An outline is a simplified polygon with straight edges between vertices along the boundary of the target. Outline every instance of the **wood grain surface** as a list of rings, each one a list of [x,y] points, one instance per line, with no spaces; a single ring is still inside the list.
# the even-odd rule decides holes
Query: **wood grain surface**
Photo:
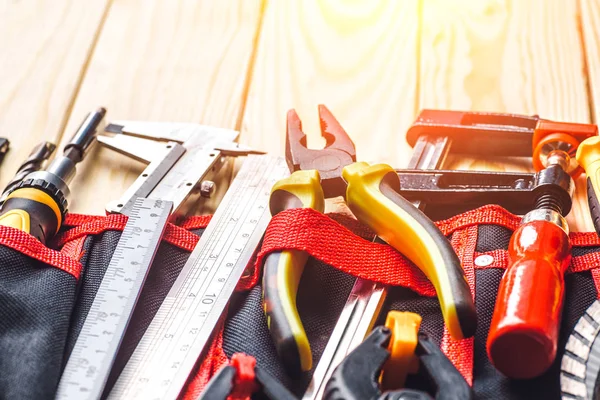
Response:
[[[108,107],[108,119],[137,119],[194,122],[241,129],[241,142],[283,155],[285,112],[296,107],[309,135],[309,144],[317,148],[325,143],[318,134],[317,104],[324,103],[334,112],[356,143],[360,160],[387,162],[401,168],[407,164],[411,151],[403,136],[421,107],[539,114],[544,118],[583,122],[597,121],[600,108],[599,1],[518,0],[386,0],[364,1],[336,0],[276,1],[230,1],[105,0],[5,1],[0,6],[0,135],[9,137],[14,145],[0,171],[0,185],[4,184],[36,143],[42,140],[66,141],[87,112],[100,105]],[[74,184],[71,211],[102,214],[105,203],[118,197],[144,167],[106,149],[96,149],[84,163]],[[513,170],[529,169],[529,160],[494,159],[485,156],[449,163],[454,168]],[[569,217],[572,230],[592,230],[583,193],[583,181],[579,181],[575,208]]]
[[[90,0],[86,1],[68,0],[39,1],[24,0],[20,1],[0,1],[0,136],[7,137],[11,142],[11,148],[0,169],[0,187],[4,187],[35,145],[44,140],[57,142],[60,138],[87,63],[103,21],[109,0]]]
[[[590,122],[586,81],[584,73],[583,51],[579,38],[576,2],[557,0],[503,1],[494,0],[470,1],[465,0],[449,2],[438,0],[423,0],[423,21],[420,51],[419,102],[420,108],[434,108],[538,114],[543,118],[577,122]],[[461,169],[521,170],[530,169],[530,160],[491,159],[482,154],[478,159],[454,158],[449,167]],[[574,207],[568,218],[572,230],[593,230],[588,212],[584,180],[578,180]]]
[[[581,27],[582,41],[585,52],[586,69],[590,96],[590,102],[591,116],[596,124],[600,119],[600,1],[596,0],[580,0],[580,8],[579,13],[581,20]]]
[[[236,128],[245,95],[247,75],[261,12],[260,0],[212,1],[117,0],[112,4],[64,133],[63,142],[69,138],[87,112],[101,105],[106,107],[108,120],[114,119],[195,122],[227,128]],[[145,166],[107,149],[97,148],[83,164],[73,184],[74,198],[70,210],[81,213],[103,214],[106,202],[117,199],[141,172]]]
[[[418,56],[417,47],[418,19],[418,4],[417,0],[397,1],[381,0],[366,2],[308,0],[304,1],[272,1],[267,4],[249,95],[242,125],[242,141],[273,153],[283,154],[285,139],[285,119],[287,110],[294,107],[303,121],[310,146],[317,147],[325,145],[319,133],[317,105],[322,103],[328,106],[354,140],[360,160],[375,160],[399,165],[406,164],[409,151],[404,139],[404,132],[414,118],[416,97]]]

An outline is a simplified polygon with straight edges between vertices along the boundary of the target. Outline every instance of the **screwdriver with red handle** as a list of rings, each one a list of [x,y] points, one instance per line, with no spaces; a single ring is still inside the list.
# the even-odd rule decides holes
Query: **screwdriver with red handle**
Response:
[[[536,175],[537,200],[535,208],[525,215],[520,226],[512,235],[509,246],[509,265],[501,280],[487,342],[488,356],[495,367],[506,376],[517,379],[528,379],[541,375],[551,366],[555,358],[564,296],[564,274],[570,263],[571,256],[568,226],[565,217],[571,209],[574,184],[570,174],[575,175],[581,171],[575,160],[575,153],[580,142],[587,137],[597,135],[597,127],[593,125],[556,122],[540,120],[537,125],[533,140],[534,165],[539,171]]]

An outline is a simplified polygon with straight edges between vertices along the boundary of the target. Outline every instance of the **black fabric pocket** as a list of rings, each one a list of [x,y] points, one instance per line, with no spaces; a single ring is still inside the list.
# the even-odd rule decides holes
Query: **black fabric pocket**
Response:
[[[70,322],[71,315],[76,295],[77,278],[80,268],[79,263],[55,251],[48,249],[30,235],[10,228],[0,227],[0,399],[53,399],[59,379]]]
[[[189,251],[167,241],[163,240],[148,274],[146,281],[126,332],[112,370],[107,382],[106,391],[110,390],[128,361],[186,262],[190,255]],[[68,342],[66,348],[66,362],[77,340],[120,238],[123,231],[119,229],[105,231],[85,237],[83,245],[81,262],[83,266],[82,275],[77,290],[77,298],[72,316]],[[193,247],[203,229],[193,230],[194,235],[187,234],[186,239],[173,234],[173,239],[183,242],[189,247]],[[172,230],[179,230],[180,235],[184,230],[171,226]]]
[[[236,352],[244,352],[255,357],[258,365],[265,369],[299,397],[304,393],[354,282],[354,278],[311,257],[302,276],[297,298],[299,312],[307,332],[313,353],[313,371],[308,371],[297,380],[288,376],[277,356],[273,342],[268,332],[266,318],[262,309],[260,284],[248,292],[238,293],[230,305],[223,335],[223,349],[229,358]],[[473,390],[475,399],[560,399],[560,364],[566,342],[575,324],[588,307],[598,296],[589,270],[565,275],[565,298],[557,357],[552,367],[543,375],[535,379],[519,381],[506,378],[495,369],[487,357],[486,342],[499,284],[504,271],[500,268],[475,269],[475,301],[478,317],[478,328],[474,339],[473,356]],[[444,330],[444,323],[437,298],[421,296],[408,288],[391,286],[376,325],[383,324],[388,311],[392,310],[416,312],[422,316],[421,331],[427,333],[436,343],[441,344]],[[496,225],[479,225],[476,253],[507,249],[512,230]],[[409,375],[407,382],[408,387],[430,391],[435,391],[426,380]],[[586,254],[600,252],[600,247],[574,247],[572,251],[574,257]]]
[[[238,351],[255,357],[259,365],[282,383],[297,396],[301,396],[307,388],[315,368],[322,354],[354,283],[354,278],[326,264],[311,258],[307,264],[301,278],[297,298],[297,307],[311,346],[313,361],[313,369],[294,379],[287,375],[277,355],[274,344],[269,333],[262,303],[262,288],[260,283],[248,292],[237,293],[229,306],[229,311],[223,334],[223,349],[228,358]]]

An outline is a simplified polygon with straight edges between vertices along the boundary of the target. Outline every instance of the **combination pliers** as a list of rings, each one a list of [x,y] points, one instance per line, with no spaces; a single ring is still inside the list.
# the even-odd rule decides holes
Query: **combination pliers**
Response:
[[[354,143],[326,106],[319,105],[321,133],[326,140],[326,147],[321,150],[308,149],[300,118],[293,109],[287,113],[286,146],[286,159],[292,175],[278,182],[272,189],[270,200],[270,210],[273,215],[286,209],[299,208],[311,208],[323,212],[325,198],[342,196],[357,219],[369,227],[383,240],[402,253],[425,273],[436,289],[445,323],[451,335],[458,339],[473,336],[476,328],[477,316],[470,290],[461,264],[449,241],[429,218],[415,207],[400,194],[400,180],[396,171],[388,165],[357,162]],[[310,345],[296,307],[296,296],[300,278],[309,254],[295,250],[285,250],[271,253],[265,259],[263,274],[263,303],[270,332],[274,340],[278,354],[289,373],[293,375],[312,369],[312,357]]]

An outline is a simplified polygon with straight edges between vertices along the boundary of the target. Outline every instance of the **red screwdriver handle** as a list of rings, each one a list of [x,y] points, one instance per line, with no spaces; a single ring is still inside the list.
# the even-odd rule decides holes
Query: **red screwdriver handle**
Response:
[[[497,369],[509,378],[528,379],[540,375],[548,369],[556,357],[557,345],[564,293],[564,274],[570,262],[570,244],[568,234],[559,226],[546,220],[535,220],[523,224],[512,235],[509,247],[509,265],[500,283],[496,304],[487,341],[487,350],[489,358]]]

